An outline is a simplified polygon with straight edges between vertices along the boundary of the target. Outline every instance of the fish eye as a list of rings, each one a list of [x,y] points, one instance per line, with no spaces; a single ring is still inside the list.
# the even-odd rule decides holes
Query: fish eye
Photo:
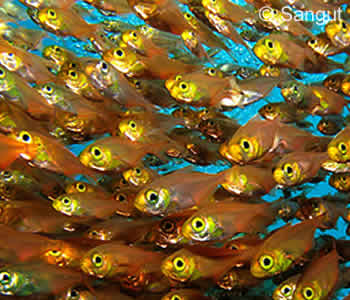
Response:
[[[134,31],[131,32],[132,37],[136,39],[138,37],[136,32]]]
[[[283,294],[285,296],[290,296],[290,295],[292,291],[292,289],[290,285],[286,284],[281,288],[282,295]]]
[[[338,148],[341,153],[342,154],[346,154],[347,150],[347,145],[344,143],[342,142],[338,144]]]
[[[148,202],[152,204],[156,203],[159,199],[159,197],[158,193],[153,190],[148,190],[146,193],[146,198]]]
[[[186,82],[182,82],[181,84],[180,82],[179,88],[180,86],[180,90],[184,92],[188,91],[189,87],[189,86]]]
[[[316,40],[314,39],[312,39],[312,41],[311,39],[309,43],[312,45],[316,44]]]
[[[209,120],[208,123],[209,126],[213,127],[215,124],[213,120]]]
[[[47,13],[49,17],[54,18],[56,18],[56,14],[55,10],[51,9],[48,9]]]
[[[124,195],[126,194],[120,193],[116,195],[115,199],[120,202],[123,202],[128,198]]]
[[[45,92],[51,94],[53,92],[53,88],[49,85],[47,85],[47,84],[43,86],[44,93]]]
[[[216,2],[216,0],[211,0],[211,2],[215,4]]]
[[[137,80],[134,82],[135,86],[136,89],[140,89],[141,87],[141,82],[138,80]]]
[[[125,52],[121,49],[119,48],[114,51],[114,55],[120,58],[123,58],[125,56]]]
[[[293,168],[291,164],[285,164],[283,168],[283,169],[287,176],[291,176],[293,173]]]
[[[134,169],[136,174],[139,175],[141,175],[141,170],[138,168],[136,168]]]
[[[66,197],[62,198],[61,202],[62,200],[62,202],[65,206],[69,206],[71,203],[71,199],[69,197]]]
[[[8,58],[9,57],[13,57],[14,55],[14,53],[7,53]]]
[[[98,147],[94,146],[93,148],[92,146],[91,152],[93,156],[93,158],[98,160],[102,158],[103,154],[101,149]]]
[[[0,173],[3,177],[8,178],[12,177],[12,175],[10,171],[6,170],[5,170]]]
[[[174,259],[173,264],[175,268],[176,271],[180,272],[184,270],[185,268],[185,261],[180,257],[178,257]]]
[[[347,179],[345,176],[340,176],[340,180],[344,183],[346,183]]]
[[[204,230],[205,228],[205,223],[203,219],[198,217],[197,217],[195,218],[194,218],[191,224],[192,227],[195,232],[200,232]]]
[[[272,111],[272,106],[271,105],[267,105],[266,108],[267,111]]]
[[[66,295],[70,298],[68,299],[74,300],[78,300],[80,297],[80,293],[75,289],[71,289],[68,293],[68,295]]]
[[[340,22],[342,23],[341,25],[342,27],[342,29],[345,33],[347,30],[347,25],[344,21]]]
[[[178,295],[176,294],[172,296],[170,300],[181,300],[181,297]]]
[[[137,126],[135,122],[133,121],[129,121],[128,125],[131,129],[135,129]]]
[[[86,190],[86,185],[84,183],[80,182],[76,184],[76,187],[79,192],[85,192]]]
[[[61,251],[57,250],[51,250],[47,253],[51,256],[52,256],[56,257],[61,255]]]
[[[265,270],[267,270],[271,269],[274,263],[274,262],[273,258],[269,255],[262,255],[259,259],[259,263],[261,267]]]
[[[314,296],[314,290],[312,288],[308,287],[307,287],[303,289],[302,294],[304,298],[304,299],[309,300],[313,298]]]
[[[78,76],[76,71],[72,70],[71,69],[68,73],[69,77],[71,77],[73,79],[77,79]]]
[[[165,220],[160,226],[162,230],[166,233],[170,233],[174,232],[176,226],[174,222],[170,220]]]
[[[11,276],[10,273],[6,272],[1,272],[0,275],[0,281],[2,284],[6,284],[7,283],[11,280]]]
[[[175,81],[179,81],[182,80],[182,76],[181,75],[177,75],[175,78]]]
[[[107,71],[108,69],[108,64],[106,62],[102,62],[101,67],[101,68],[103,71]]]
[[[19,134],[19,138],[20,138],[22,142],[27,143],[31,143],[32,141],[32,137],[27,131],[23,131]]]
[[[185,18],[185,19],[190,20],[192,16],[190,15],[192,14],[186,13],[184,14]]]
[[[268,38],[265,42],[265,44],[269,49],[273,49],[274,47],[274,46],[273,42],[269,39]]]
[[[6,72],[1,68],[0,69],[0,79],[4,78],[6,76]]]
[[[277,10],[275,9],[273,9],[272,12],[274,15],[277,15]]]
[[[242,146],[243,151],[248,152],[250,150],[251,146],[250,140],[249,142],[247,139],[242,139],[240,143],[241,148]]]
[[[57,46],[54,46],[54,51],[57,53],[61,53],[61,48]]]
[[[103,260],[102,256],[98,254],[94,254],[92,257],[92,262],[94,265],[94,266],[98,268],[102,266],[103,264]]]
[[[212,76],[216,75],[216,70],[213,68],[209,68],[208,70],[208,74]]]

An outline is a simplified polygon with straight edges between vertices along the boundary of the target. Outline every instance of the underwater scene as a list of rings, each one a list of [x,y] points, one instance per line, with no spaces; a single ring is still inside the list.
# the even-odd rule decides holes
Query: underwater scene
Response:
[[[299,300],[350,299],[350,0],[0,0],[0,299],[59,300],[248,300],[252,299]]]

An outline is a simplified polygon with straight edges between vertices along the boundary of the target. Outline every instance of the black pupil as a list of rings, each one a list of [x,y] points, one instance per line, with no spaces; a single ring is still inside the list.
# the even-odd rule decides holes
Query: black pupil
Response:
[[[69,199],[66,198],[63,200],[64,204],[68,204],[69,203]]]
[[[264,258],[263,263],[265,266],[269,266],[271,262],[272,261],[268,258]]]
[[[4,71],[0,69],[0,75],[3,75],[4,73]]]
[[[136,88],[140,88],[141,84],[138,80],[135,84]]]
[[[174,295],[173,300],[181,300],[179,296],[175,296]]]
[[[289,287],[285,287],[283,290],[283,293],[286,294],[290,292],[290,288]]]
[[[106,70],[108,67],[106,63],[104,63],[106,62],[102,63],[102,69]]]
[[[71,294],[70,292],[71,296],[72,297],[77,297],[78,296],[78,292],[74,290],[71,290]]]
[[[181,88],[184,89],[188,88],[187,87],[187,85],[185,84],[181,84]]]
[[[135,169],[136,174],[140,174],[141,172],[141,170],[137,168],[138,169]]]
[[[71,63],[70,67],[71,66],[73,69],[74,67],[75,69],[76,65],[75,63]]]
[[[245,141],[243,142],[243,146],[245,149],[249,149],[250,145],[249,147],[249,142]]]
[[[309,297],[311,297],[313,293],[312,292],[309,288],[306,292],[306,295]]]
[[[60,52],[61,50],[61,49],[57,47],[55,48],[56,52]]]
[[[46,89],[49,93],[51,91],[51,87],[47,86],[46,85]]]
[[[293,171],[292,167],[288,166],[286,169],[287,174],[291,174]]]
[[[345,151],[346,150],[346,146],[343,144],[342,143],[340,147],[342,151]]]
[[[347,26],[345,22],[342,22],[342,27],[343,29],[347,29]]]
[[[312,41],[309,43],[314,44],[316,43],[316,40],[310,40]]]
[[[121,201],[121,202],[125,200],[126,199],[124,195],[122,194],[121,193],[118,197],[119,201]]]
[[[28,142],[30,139],[29,135],[25,134],[22,136],[23,141]]]
[[[55,13],[54,12],[50,10],[49,14],[51,15],[49,16],[53,16],[51,17],[55,16]]]
[[[176,264],[178,268],[179,266],[179,268],[183,267],[184,264],[182,260],[178,260]]]
[[[83,184],[79,184],[78,187],[78,189],[83,190],[84,189],[84,185]]]
[[[101,154],[100,150],[96,149],[94,151],[95,156],[100,156]]]
[[[97,263],[101,263],[102,262],[102,258],[100,256],[96,256],[98,257],[95,257],[95,262]]]
[[[76,77],[76,72],[73,71],[69,74],[73,77]]]
[[[8,281],[9,279],[9,278],[8,274],[3,274],[3,276],[2,280]]]
[[[268,46],[269,48],[273,48],[273,43],[272,42],[268,42]]]
[[[137,125],[133,122],[130,124],[131,128],[135,128],[136,126]]]
[[[345,182],[346,181],[346,177],[341,177],[341,180]]]
[[[151,193],[150,198],[151,201],[156,201],[158,197],[157,196],[155,193]]]
[[[298,91],[298,87],[296,86],[294,86],[294,91]]]
[[[195,225],[197,229],[198,228],[199,228],[203,226],[203,223],[200,221],[196,221]]]
[[[116,53],[118,56],[122,56],[123,55],[123,51],[121,50],[117,50]]]
[[[272,108],[269,104],[267,107],[267,110],[271,110]]]
[[[132,33],[133,37],[135,37],[136,39],[137,35],[135,32],[134,32]]]

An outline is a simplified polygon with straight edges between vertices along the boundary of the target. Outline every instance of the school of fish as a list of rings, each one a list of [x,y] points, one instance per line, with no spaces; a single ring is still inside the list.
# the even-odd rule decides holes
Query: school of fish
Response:
[[[246,0],[245,5],[228,0],[0,0],[0,299],[67,300],[205,300],[245,299],[302,300],[350,299],[350,117],[350,0]],[[330,17],[324,25],[316,24],[315,20],[297,20],[297,12],[311,12],[314,16],[322,11]],[[239,52],[260,67],[253,68],[239,64]],[[328,192],[318,196],[320,186]]]

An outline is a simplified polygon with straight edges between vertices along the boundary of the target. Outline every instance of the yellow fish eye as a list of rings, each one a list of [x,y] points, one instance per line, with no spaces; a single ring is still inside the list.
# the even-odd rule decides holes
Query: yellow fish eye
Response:
[[[343,21],[341,21],[341,24],[342,30],[344,33],[347,32],[347,24]]]
[[[240,144],[240,145],[244,152],[249,152],[249,150],[251,150],[252,145],[250,141],[246,139],[241,139]]]
[[[266,39],[265,42],[265,46],[269,48],[269,49],[273,49],[274,48],[274,44],[272,40],[268,39]]]
[[[103,259],[101,255],[97,254],[94,254],[92,257],[92,263],[93,263],[95,267],[99,268],[102,267],[103,263]]]
[[[259,259],[259,263],[261,267],[265,270],[268,270],[272,268],[274,264],[274,261],[272,256],[268,255],[262,255]]]
[[[132,121],[130,121],[129,120],[128,125],[131,129],[136,129],[137,125],[136,122]]]
[[[287,297],[291,295],[293,289],[292,288],[289,284],[286,284],[282,286],[280,290],[283,295]]]
[[[216,2],[216,0],[211,0],[211,1],[214,5]]]
[[[57,250],[50,250],[47,254],[51,256],[57,257],[61,255],[63,253],[61,251]]]
[[[6,71],[2,68],[0,68],[0,79],[1,79],[5,78],[6,74]]]
[[[284,173],[289,177],[291,177],[293,174],[293,168],[291,164],[289,163],[288,163],[284,165],[283,168]]]
[[[137,176],[138,174],[138,176],[141,175],[141,169],[137,168],[134,169],[134,170]]]
[[[0,275],[0,282],[3,284],[5,284],[11,281],[11,274],[7,272],[1,272]]]
[[[62,49],[58,46],[54,46],[53,48],[56,53],[61,53],[62,51]]]
[[[134,83],[136,89],[141,89],[141,81],[137,80],[135,80]]]
[[[185,260],[180,257],[178,257],[173,260],[173,265],[176,271],[180,272],[184,270],[186,265],[185,264]]]
[[[314,45],[317,44],[317,40],[315,39],[311,39],[309,42],[310,45]]]
[[[20,140],[25,143],[29,143],[28,144],[32,142],[32,138],[31,134],[26,131],[21,131],[19,135]]]
[[[103,155],[103,154],[102,150],[99,147],[95,146],[91,148],[91,153],[94,159],[97,160],[101,159]]]
[[[187,92],[189,90],[189,86],[187,82],[181,82],[179,85],[180,90],[184,92]]]
[[[309,300],[313,299],[314,295],[314,290],[310,287],[306,287],[302,290],[302,294],[304,298],[304,299]]]
[[[49,18],[55,19],[57,16],[56,11],[52,9],[48,9],[47,14]]]
[[[120,48],[118,48],[114,50],[114,56],[120,58],[124,58],[125,56],[125,52]]]
[[[204,230],[205,228],[205,223],[203,219],[199,217],[197,217],[192,220],[191,225],[194,231],[196,232],[200,232]]]
[[[184,16],[186,20],[190,20],[192,18],[191,14],[187,13],[185,13]]]
[[[182,76],[181,75],[177,75],[175,78],[175,81],[179,81],[182,80]]]
[[[340,178],[340,182],[341,181],[344,183],[348,182],[347,181],[347,177],[343,176],[338,177]]]
[[[344,142],[340,142],[338,145],[338,149],[341,153],[342,154],[346,154],[347,152],[347,146]]]
[[[155,204],[159,200],[159,196],[157,192],[153,190],[149,190],[145,193],[147,201],[151,204]]]
[[[54,93],[53,92],[53,89],[50,85],[46,84],[45,84],[42,89],[43,89],[44,92],[50,94]]]
[[[211,76],[215,76],[216,74],[216,70],[213,68],[209,68],[208,70],[208,74]]]
[[[72,202],[70,198],[69,197],[65,197],[61,199],[61,202],[66,206],[70,206]]]
[[[78,192],[83,192],[81,193],[85,192],[87,188],[85,184],[81,182],[77,182],[79,183],[76,183],[76,188]]]
[[[74,70],[69,70],[68,72],[68,76],[72,79],[74,80],[78,78],[78,75],[76,71]]]
[[[180,296],[176,294],[174,294],[171,298],[170,300],[182,300],[181,296]]]

